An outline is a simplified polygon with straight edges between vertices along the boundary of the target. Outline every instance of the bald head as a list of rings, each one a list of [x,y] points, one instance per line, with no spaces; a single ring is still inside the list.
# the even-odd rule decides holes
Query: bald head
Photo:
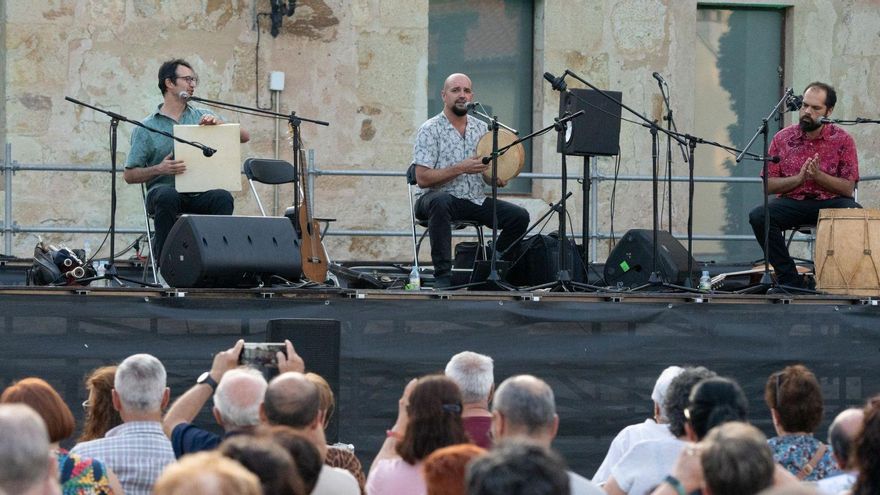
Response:
[[[217,387],[214,397],[214,404],[226,429],[231,429],[258,425],[260,423],[259,408],[263,401],[267,387],[267,383],[261,372],[253,369],[239,368],[224,373]]]
[[[493,402],[493,410],[503,415],[505,422],[510,434],[518,434],[530,436],[536,436],[545,435],[551,431],[555,435],[556,421],[555,398],[552,390],[548,384],[539,378],[529,375],[519,375],[506,379],[497,389]]]
[[[447,77],[441,92],[441,97],[444,103],[444,113],[449,117],[461,117],[467,114],[467,103],[473,101],[473,94],[472,83],[469,77],[464,74],[456,73]]]
[[[270,382],[266,391],[263,406],[266,418],[269,423],[275,425],[284,425],[299,429],[313,425],[318,416],[320,401],[320,396],[317,386],[309,380],[304,374],[296,372],[288,372],[279,375]]]
[[[840,468],[844,470],[851,470],[850,461],[850,451],[854,440],[861,430],[864,420],[864,413],[862,409],[858,408],[850,408],[839,413],[829,427],[828,440],[832,447],[833,454]]]

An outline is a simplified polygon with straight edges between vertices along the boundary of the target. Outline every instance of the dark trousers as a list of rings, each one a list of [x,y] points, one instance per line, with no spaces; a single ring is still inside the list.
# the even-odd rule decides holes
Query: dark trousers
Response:
[[[179,193],[172,186],[158,186],[149,191],[146,198],[148,212],[154,217],[155,241],[153,247],[157,265],[161,259],[162,249],[169,232],[181,213],[221,215],[232,215],[234,208],[234,200],[228,191],[220,189],[210,190],[203,193]]]
[[[779,283],[785,285],[801,285],[801,280],[797,273],[795,264],[788,251],[782,231],[791,229],[803,225],[815,225],[818,219],[819,210],[825,208],[862,208],[852,198],[840,197],[827,200],[799,200],[783,197],[771,199],[768,204],[770,221],[769,234],[769,246],[764,250],[775,271]],[[764,205],[759,205],[750,212],[749,218],[754,234],[760,245],[764,248]]]
[[[428,221],[428,231],[430,238],[432,260],[436,276],[448,275],[452,269],[451,222],[463,220],[477,221],[483,225],[491,227],[493,223],[492,214],[492,198],[486,198],[481,206],[467,200],[457,198],[443,191],[432,191],[422,195],[416,202],[415,213],[417,218]],[[529,213],[523,208],[499,199],[496,204],[498,223],[498,229],[502,232],[498,238],[497,251],[504,251],[528,229]]]

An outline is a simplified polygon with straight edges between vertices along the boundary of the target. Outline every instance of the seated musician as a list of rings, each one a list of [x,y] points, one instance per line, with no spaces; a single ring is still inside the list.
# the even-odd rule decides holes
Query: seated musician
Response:
[[[856,147],[853,138],[839,126],[831,123],[821,123],[821,117],[830,117],[837,100],[835,88],[820,82],[812,82],[805,89],[798,123],[784,128],[773,137],[768,155],[780,157],[779,163],[769,163],[768,192],[778,195],[768,203],[770,221],[769,234],[769,246],[764,246],[764,205],[754,208],[750,213],[749,220],[756,237],[774,268],[778,283],[785,286],[805,287],[785,244],[782,231],[802,225],[816,225],[820,208],[862,208],[853,198],[855,186],[859,178]]]
[[[440,94],[444,104],[443,111],[427,121],[419,128],[414,145],[413,160],[419,189],[415,206],[416,218],[427,220],[436,288],[450,287],[452,262],[451,249],[451,222],[462,220],[477,221],[486,226],[492,226],[492,198],[486,195],[482,173],[489,168],[475,155],[478,142],[487,131],[487,124],[475,118],[469,118],[466,104],[473,100],[472,82],[465,74],[452,74],[446,80]],[[527,230],[530,214],[523,208],[499,199],[496,203],[499,235],[497,251],[504,251]],[[504,187],[507,182],[499,178],[498,187]]]
[[[128,184],[147,183],[148,189],[146,200],[148,212],[154,216],[155,234],[154,253],[156,258],[160,258],[165,239],[179,215],[183,213],[229,215],[233,214],[234,202],[230,192],[220,189],[211,190],[201,193],[177,193],[174,176],[186,172],[185,162],[173,158],[174,143],[171,138],[136,126],[131,135],[131,146],[123,177]],[[150,127],[172,133],[174,125],[218,125],[223,123],[220,117],[205,109],[194,108],[187,103],[187,98],[193,95],[199,80],[190,64],[180,58],[162,63],[158,73],[158,85],[164,100],[153,114],[142,121]],[[240,139],[242,143],[249,141],[249,133],[242,128]],[[180,96],[183,91],[189,96]]]

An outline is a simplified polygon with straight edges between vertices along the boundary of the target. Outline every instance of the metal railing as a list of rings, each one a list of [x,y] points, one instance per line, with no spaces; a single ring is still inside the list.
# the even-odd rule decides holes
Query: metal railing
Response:
[[[4,238],[4,253],[12,253],[12,235],[19,233],[106,233],[109,227],[60,227],[19,225],[13,217],[13,175],[20,171],[112,173],[110,166],[92,166],[57,164],[48,165],[30,164],[20,164],[12,158],[12,143],[6,143],[4,157],[0,171],[4,179],[4,216],[0,231]],[[598,232],[598,206],[599,184],[615,180],[615,176],[598,171],[594,165],[590,173],[590,179],[593,185],[590,189],[590,222],[588,233],[591,260],[595,259],[598,241],[612,238],[611,232]],[[405,178],[405,170],[318,169],[310,155],[307,166],[307,186],[310,198],[314,198],[316,179],[323,176],[345,176]],[[373,237],[408,237],[413,234],[409,227],[399,230],[334,229],[331,225],[325,235],[340,237],[368,236]],[[694,178],[694,183],[761,183],[760,177],[728,177],[700,176]],[[754,241],[754,237],[750,235],[694,233],[694,241]],[[522,173],[517,177],[538,180],[561,180],[561,173]],[[616,181],[621,182],[651,182],[653,177],[640,175],[618,175]],[[143,233],[143,227],[117,227],[116,232],[126,234]],[[673,176],[670,180],[676,183],[687,183],[690,179],[685,176]],[[569,181],[582,181],[583,176],[568,174]],[[879,180],[880,176],[861,177],[860,182]],[[575,239],[583,238],[583,232],[577,231],[569,233]],[[673,233],[676,238],[685,239],[687,234]],[[473,237],[463,233],[457,235],[463,237]],[[664,182],[669,179],[661,177]],[[401,191],[407,190],[401,186]]]

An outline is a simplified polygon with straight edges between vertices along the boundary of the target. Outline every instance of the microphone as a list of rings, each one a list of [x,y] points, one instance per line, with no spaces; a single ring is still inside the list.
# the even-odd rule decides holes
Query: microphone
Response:
[[[480,104],[479,102],[468,102],[466,105],[466,107],[468,111],[472,110],[477,107],[481,105]]]
[[[828,118],[823,116],[819,120],[820,123],[825,124],[830,124],[835,123],[837,122],[833,119]]]
[[[556,77],[552,74],[546,71],[543,76],[545,80],[551,83],[552,89],[558,91],[567,91],[567,86],[564,80],[566,73],[559,77]]]
[[[662,75],[657,72],[653,72],[652,74],[653,78],[657,80],[660,84],[666,85],[667,84],[665,80],[662,76]]]
[[[206,157],[211,157],[216,151],[216,150],[209,147],[205,146],[202,151],[203,151],[203,155]]]
[[[179,98],[186,100],[190,98],[192,96],[186,91],[182,91],[178,94]]]
[[[786,111],[799,111],[802,105],[803,99],[803,95],[790,95],[786,101]]]

